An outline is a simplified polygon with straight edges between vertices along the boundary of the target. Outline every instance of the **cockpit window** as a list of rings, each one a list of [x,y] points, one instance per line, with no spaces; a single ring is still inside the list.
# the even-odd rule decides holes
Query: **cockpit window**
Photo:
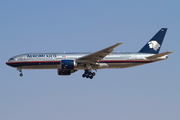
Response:
[[[14,58],[10,58],[9,61],[15,60],[14,59]]]

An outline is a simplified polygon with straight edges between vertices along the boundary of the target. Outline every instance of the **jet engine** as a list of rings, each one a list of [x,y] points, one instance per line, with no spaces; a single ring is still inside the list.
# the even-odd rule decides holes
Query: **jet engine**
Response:
[[[73,60],[61,60],[61,61],[60,65],[61,69],[58,69],[58,75],[70,75],[70,74],[75,72],[76,71],[78,70],[74,69],[77,67],[77,63]]]

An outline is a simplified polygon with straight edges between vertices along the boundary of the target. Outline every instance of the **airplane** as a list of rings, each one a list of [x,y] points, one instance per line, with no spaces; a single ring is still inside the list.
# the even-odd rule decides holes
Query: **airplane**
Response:
[[[92,53],[31,53],[14,56],[7,61],[6,64],[19,70],[21,78],[23,76],[22,71],[22,69],[57,69],[58,75],[70,75],[75,72],[79,70],[84,70],[82,77],[92,79],[96,74],[97,73],[91,71],[95,70],[97,72],[98,69],[117,68],[125,68],[137,66],[159,61],[164,60],[168,58],[168,54],[172,53],[174,51],[170,51],[164,52],[159,54],[160,49],[167,30],[167,28],[161,28],[145,45],[139,52],[133,52],[135,53],[127,52],[112,52],[114,48],[118,46],[123,43],[118,43],[116,44],[96,52]]]

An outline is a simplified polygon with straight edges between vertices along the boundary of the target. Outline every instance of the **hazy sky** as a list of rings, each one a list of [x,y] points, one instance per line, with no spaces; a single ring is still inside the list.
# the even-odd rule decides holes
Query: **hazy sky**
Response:
[[[180,42],[180,1],[176,0],[171,0],[167,1],[161,0],[148,0],[150,1],[137,0],[60,0],[0,0],[0,65],[1,69],[0,76],[0,120],[180,120],[180,52],[179,48]],[[167,60],[135,67],[123,69],[111,69],[99,70],[93,80],[82,78],[83,71],[81,70],[69,76],[58,76],[57,70],[23,70],[24,76],[21,78],[18,71],[14,68],[9,67],[5,63],[9,58],[18,54],[44,52],[42,53],[59,52],[95,52],[110,46],[118,42],[124,42],[113,51],[138,52],[145,44],[161,28],[168,28],[168,30],[161,48],[160,52],[174,51]]]

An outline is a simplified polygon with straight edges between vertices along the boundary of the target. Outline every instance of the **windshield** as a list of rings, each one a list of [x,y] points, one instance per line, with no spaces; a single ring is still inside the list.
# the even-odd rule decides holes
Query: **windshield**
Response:
[[[7,61],[13,61],[14,59],[15,58],[11,58]]]

